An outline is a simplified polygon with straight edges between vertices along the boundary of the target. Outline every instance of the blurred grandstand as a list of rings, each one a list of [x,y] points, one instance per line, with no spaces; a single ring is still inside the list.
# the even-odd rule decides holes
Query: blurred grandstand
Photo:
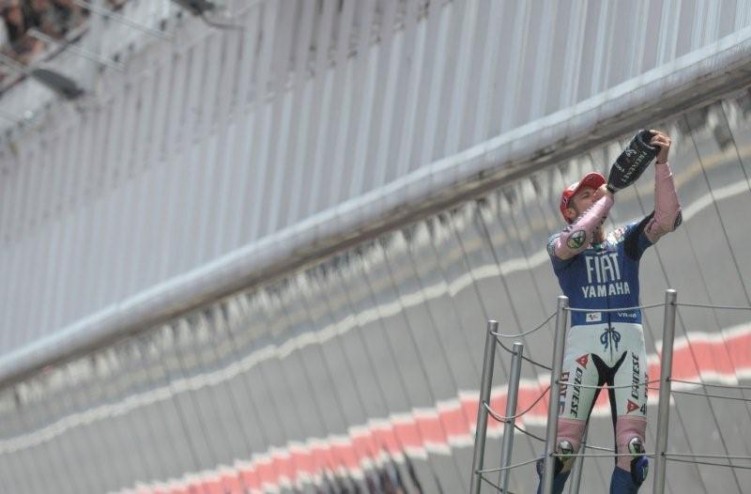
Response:
[[[72,0],[4,0],[2,6],[2,16],[5,29],[1,44],[3,54],[25,65],[32,64],[49,52],[51,47],[46,45],[44,41],[33,35],[36,30],[57,40],[69,42],[79,35],[84,28],[88,11]]]
[[[14,75],[13,66],[6,62],[10,59],[27,68],[51,59],[68,45],[79,41],[89,27],[90,4],[83,0],[3,0],[1,8],[3,22],[0,31],[0,53],[6,57],[0,80],[2,90],[7,89],[9,75]],[[114,14],[124,5],[127,0],[103,0],[104,8]],[[50,38],[54,42],[47,42]]]
[[[168,0],[149,2],[129,2],[125,0],[3,0],[2,9],[3,24],[0,28],[0,95],[3,99],[0,130],[13,133],[23,126],[39,121],[57,97],[75,99],[94,89],[96,74],[104,67],[123,70],[118,60],[155,39],[164,40],[169,36],[163,31],[170,12]],[[179,18],[184,9],[176,8]],[[18,87],[21,81],[33,81]]]

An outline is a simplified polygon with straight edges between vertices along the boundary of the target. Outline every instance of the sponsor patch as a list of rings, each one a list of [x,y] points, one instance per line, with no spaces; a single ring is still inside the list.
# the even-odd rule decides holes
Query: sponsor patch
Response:
[[[590,313],[586,313],[586,322],[598,322],[602,321],[602,313],[600,312],[588,312]]]
[[[588,359],[589,355],[585,354],[575,360],[581,366],[586,369],[588,363]]]
[[[572,249],[579,249],[584,243],[586,239],[586,234],[585,230],[577,230],[570,235],[567,241],[567,246]]]
[[[580,392],[582,381],[583,375],[583,371],[581,368],[577,367],[575,371],[573,392],[572,393],[570,410],[572,417],[578,417],[578,408],[580,396]]]
[[[639,400],[639,388],[640,384],[639,379],[640,364],[638,355],[632,353],[632,383],[631,394],[632,398]]]
[[[616,312],[617,316],[622,318],[626,318],[635,319],[639,316],[637,312]]]
[[[560,386],[559,399],[559,414],[564,413],[566,401],[566,395],[570,373],[568,371],[561,373],[561,383],[565,383]]]

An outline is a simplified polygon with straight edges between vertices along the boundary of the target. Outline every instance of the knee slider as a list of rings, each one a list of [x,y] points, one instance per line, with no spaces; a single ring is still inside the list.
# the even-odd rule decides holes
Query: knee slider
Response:
[[[554,475],[558,476],[566,467],[566,471],[569,471],[573,462],[573,458],[569,456],[575,453],[574,447],[570,441],[564,439],[559,441],[556,448],[556,456],[554,459]],[[539,476],[542,477],[544,466],[544,458],[539,458],[536,463],[536,469]]]
[[[564,468],[567,472],[572,469],[574,458],[573,456],[576,452],[576,448],[571,441],[564,439],[558,441],[556,452],[558,455],[556,458],[556,474],[560,473]]]
[[[540,479],[543,477],[545,458],[540,458],[535,462],[536,471]],[[554,475],[557,476],[562,472],[563,468],[563,463],[560,458],[556,457],[554,460]]]
[[[560,419],[556,446],[557,460],[560,460],[560,471],[565,472],[570,471],[573,465],[575,457],[573,455],[579,451],[580,446],[586,423],[584,421],[568,419]],[[557,467],[559,462],[556,462]]]
[[[642,439],[639,437],[634,437],[629,440],[628,445],[628,450],[630,454],[634,456],[638,456],[643,455],[645,451]]]
[[[633,456],[630,462],[630,471],[633,482],[638,486],[642,484],[648,475],[649,465],[648,459],[644,454],[645,450],[641,438],[635,437],[629,441],[628,446],[629,453]]]

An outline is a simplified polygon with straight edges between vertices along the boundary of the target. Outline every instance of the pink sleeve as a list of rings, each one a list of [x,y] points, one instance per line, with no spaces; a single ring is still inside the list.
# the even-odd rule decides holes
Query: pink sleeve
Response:
[[[674,230],[681,223],[681,211],[679,202],[673,179],[672,171],[668,163],[662,164],[655,164],[655,212],[653,217],[646,226],[645,233],[650,242],[655,243],[665,234]]]
[[[594,238],[594,233],[602,224],[606,218],[614,202],[612,196],[606,195],[601,198],[596,202],[573,223],[568,226],[558,235],[554,238],[552,247],[554,255],[560,259],[569,259],[585,250]]]

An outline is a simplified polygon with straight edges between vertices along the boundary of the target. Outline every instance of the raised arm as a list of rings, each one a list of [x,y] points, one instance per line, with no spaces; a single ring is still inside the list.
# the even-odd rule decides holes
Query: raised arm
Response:
[[[655,134],[650,144],[660,146],[660,151],[656,157],[655,170],[655,208],[654,215],[645,228],[644,232],[650,242],[655,243],[664,235],[674,230],[681,224],[681,210],[671,168],[668,162],[668,155],[671,144],[670,138],[664,133],[652,130]]]
[[[549,253],[562,260],[569,259],[582,252],[593,241],[595,234],[602,225],[614,203],[613,194],[605,189],[604,185],[595,193],[600,197],[582,214],[560,233],[552,237],[549,244]]]

